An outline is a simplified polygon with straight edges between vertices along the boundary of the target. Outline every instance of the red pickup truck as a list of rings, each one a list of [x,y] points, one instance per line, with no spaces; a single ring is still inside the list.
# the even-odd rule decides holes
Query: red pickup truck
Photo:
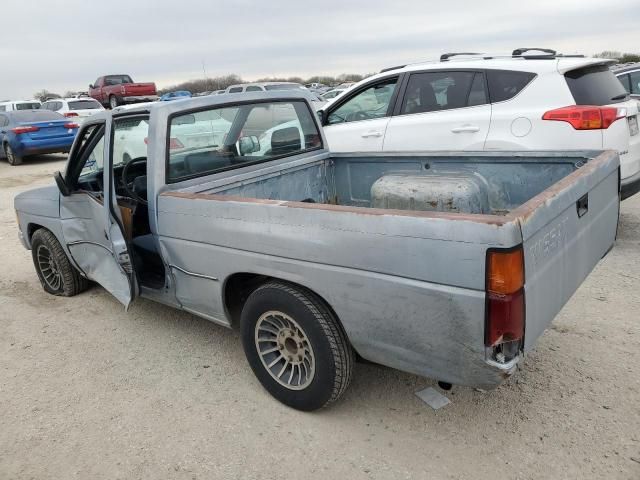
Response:
[[[99,77],[93,85],[89,85],[89,95],[96,100],[108,107],[113,108],[123,104],[145,102],[158,100],[155,83],[134,83],[129,75],[118,74]]]

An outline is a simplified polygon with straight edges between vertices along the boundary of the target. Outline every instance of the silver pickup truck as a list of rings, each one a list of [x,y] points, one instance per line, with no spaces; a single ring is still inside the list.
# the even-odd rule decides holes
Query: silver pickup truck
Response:
[[[55,175],[56,185],[32,190],[15,197],[21,241],[32,253],[36,271],[46,292],[69,296],[83,292],[89,280],[99,283],[127,307],[138,295],[194,314],[225,326],[239,329],[248,362],[264,387],[281,402],[301,410],[314,410],[338,399],[350,382],[356,357],[444,382],[488,389],[496,386],[513,373],[522,358],[615,241],[619,208],[619,159],[615,152],[535,152],[332,154],[325,147],[325,138],[309,103],[293,91],[225,95],[117,109],[92,116],[81,126],[64,172]]]

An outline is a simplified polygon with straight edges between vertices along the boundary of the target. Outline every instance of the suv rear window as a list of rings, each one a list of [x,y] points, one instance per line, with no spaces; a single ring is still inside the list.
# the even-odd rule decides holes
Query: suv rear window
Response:
[[[15,110],[26,110],[39,109],[41,105],[40,103],[24,102],[22,103],[15,103]]]
[[[80,100],[78,101],[69,101],[68,106],[70,110],[96,109],[100,109],[100,105],[97,101],[87,100]]]
[[[577,105],[594,105],[598,106],[621,102],[627,100],[627,92],[619,81],[606,65],[596,65],[570,71],[565,74],[565,79]]]
[[[498,70],[488,70],[487,74],[489,94],[492,103],[504,101],[511,99],[523,89],[535,78],[536,74],[529,72]]]

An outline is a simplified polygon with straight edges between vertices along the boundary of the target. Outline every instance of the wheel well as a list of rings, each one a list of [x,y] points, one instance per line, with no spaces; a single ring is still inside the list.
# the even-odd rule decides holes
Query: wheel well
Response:
[[[29,241],[30,242],[33,235],[38,229],[42,229],[46,227],[33,223],[29,223],[27,227],[27,237]]]
[[[252,273],[235,273],[226,280],[223,286],[223,294],[224,304],[233,328],[238,327],[240,322],[240,316],[244,305],[250,294],[260,286],[272,280],[280,281],[306,290],[314,295],[321,301],[322,301],[335,317],[342,328],[345,329],[341,321],[332,307],[322,296],[305,286],[284,279]]]

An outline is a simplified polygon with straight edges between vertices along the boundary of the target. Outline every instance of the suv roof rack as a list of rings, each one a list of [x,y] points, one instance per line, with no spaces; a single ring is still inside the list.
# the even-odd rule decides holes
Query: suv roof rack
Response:
[[[498,55],[474,52],[457,52],[445,53],[441,55],[439,61],[444,62],[448,61],[454,57],[459,56],[464,56],[473,57],[468,60],[476,60],[509,59],[514,58],[528,60],[547,60],[559,58],[585,58],[585,55],[579,54],[572,54],[566,55],[561,53],[557,53],[555,50],[535,47],[536,48],[518,48],[512,51],[512,55],[502,54]],[[378,73],[382,73],[399,69],[413,65],[419,65],[427,63],[435,63],[438,61],[430,60],[414,62],[381,69]],[[535,51],[542,52],[541,54],[525,55],[525,52]]]
[[[481,53],[473,52],[456,52],[452,53],[447,53],[443,54],[439,57],[441,62],[448,61],[448,59],[454,56],[479,56],[483,55]]]

